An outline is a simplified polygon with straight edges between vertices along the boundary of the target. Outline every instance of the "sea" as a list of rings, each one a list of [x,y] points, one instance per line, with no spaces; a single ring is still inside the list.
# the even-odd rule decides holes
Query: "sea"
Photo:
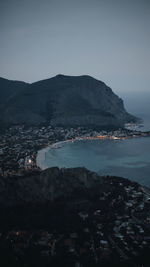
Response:
[[[150,187],[150,137],[137,137],[139,138],[134,138],[123,140],[83,140],[65,143],[60,148],[54,149],[49,148],[45,153],[44,164],[47,167],[52,167],[57,166],[62,168],[64,167],[68,168],[73,167],[85,167],[90,170],[96,172],[101,175],[110,175],[122,177],[135,181],[145,186]],[[142,116],[138,113],[134,114],[143,119],[143,123],[135,127],[137,130],[146,131],[150,131],[150,117],[149,113],[142,114]]]

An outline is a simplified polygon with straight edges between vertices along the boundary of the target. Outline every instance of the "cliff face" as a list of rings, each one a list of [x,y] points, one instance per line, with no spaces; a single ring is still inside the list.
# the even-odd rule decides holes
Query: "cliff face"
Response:
[[[56,77],[31,84],[27,86],[8,100],[3,109],[2,116],[3,120],[12,123],[23,123],[30,124],[51,123],[52,125],[73,126],[93,126],[108,127],[106,126],[118,127],[123,126],[124,122],[135,121],[135,117],[127,113],[124,107],[123,101],[118,96],[113,93],[111,89],[102,82],[95,79],[89,76],[80,76],[76,77],[72,76],[57,75]]]

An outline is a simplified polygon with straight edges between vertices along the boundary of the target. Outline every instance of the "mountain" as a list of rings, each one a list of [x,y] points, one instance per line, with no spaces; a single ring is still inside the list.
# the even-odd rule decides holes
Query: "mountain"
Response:
[[[26,84],[19,82],[15,82],[9,81],[7,86],[6,82],[0,80],[0,92],[6,91],[2,106],[1,119],[10,123],[23,123],[31,125],[46,123],[50,123],[55,126],[87,126],[110,127],[121,127],[127,122],[136,120],[135,117],[126,112],[123,102],[106,84],[87,75],[79,76],[73,76],[57,75],[55,77],[30,84]]]

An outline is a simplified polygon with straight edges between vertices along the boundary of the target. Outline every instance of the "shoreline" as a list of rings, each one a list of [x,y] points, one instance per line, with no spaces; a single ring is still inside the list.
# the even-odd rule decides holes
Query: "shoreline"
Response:
[[[69,140],[63,140],[65,141],[60,141],[47,146],[48,147],[45,147],[37,151],[36,161],[36,165],[42,170],[44,170],[48,168],[50,167],[46,165],[45,164],[45,160],[46,154],[49,150],[50,149],[56,149],[56,146],[61,145],[65,143],[69,142]]]
[[[81,141],[88,140],[88,141],[91,140],[125,140],[133,138],[148,137],[150,137],[150,132],[148,131],[149,132],[144,132],[144,136],[142,131],[141,134],[129,136],[119,137],[115,136],[103,135],[105,136],[88,137],[76,137],[72,139],[64,140],[56,142],[46,147],[42,148],[42,149],[37,151],[36,162],[37,167],[39,167],[42,171],[50,167],[46,165],[45,162],[46,153],[50,150],[48,149],[56,149],[61,148],[63,144],[71,142]]]
[[[37,150],[36,163],[37,167],[38,167],[42,170],[44,170],[48,168],[49,167],[44,164],[45,160],[46,151],[47,153],[49,149],[49,145],[48,147],[46,147],[38,151]]]

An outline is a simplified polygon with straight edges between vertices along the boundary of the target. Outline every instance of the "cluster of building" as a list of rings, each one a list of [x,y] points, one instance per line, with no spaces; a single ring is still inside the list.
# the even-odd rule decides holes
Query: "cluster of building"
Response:
[[[81,127],[75,128],[69,128],[65,129],[61,127],[42,126],[32,127],[28,127],[19,125],[10,127],[3,135],[0,135],[0,175],[5,176],[22,175],[26,172],[38,171],[39,169],[36,163],[36,159],[37,151],[44,147],[51,145],[60,141],[70,140],[74,140],[82,138],[85,139],[91,139],[98,138],[103,139],[107,138],[114,139],[123,139],[135,136],[144,136],[149,133],[145,133],[134,131],[119,129],[121,130],[107,131],[98,131],[90,129],[86,129]]]
[[[51,264],[51,266],[68,266],[72,267],[93,266],[103,266],[103,263],[111,266],[112,262],[117,265],[119,261],[121,267],[124,262],[132,264],[131,266],[150,266],[144,263],[150,264],[149,254],[150,248],[150,194],[137,184],[124,179],[110,177],[106,177],[106,183],[111,183],[111,190],[101,193],[94,198],[87,207],[82,200],[82,204],[78,209],[71,207],[70,216],[73,216],[74,223],[71,230],[58,231],[57,228],[53,231],[48,230],[24,231],[18,229],[0,234],[0,244],[3,243],[10,251],[10,243],[16,261],[28,265],[32,258],[34,263],[41,262],[41,266],[48,266],[45,264]]]
[[[12,126],[2,135],[0,135],[0,156],[1,154],[0,163],[0,171],[2,176],[22,175],[28,171],[37,171],[38,169],[36,162],[36,155],[38,150],[42,148],[50,145],[53,143],[63,140],[66,138],[72,138],[75,133],[80,130],[73,131],[73,129],[64,130],[64,129],[60,127],[52,128],[51,126],[43,127],[45,126],[39,127],[30,127],[26,128],[25,126]]]

